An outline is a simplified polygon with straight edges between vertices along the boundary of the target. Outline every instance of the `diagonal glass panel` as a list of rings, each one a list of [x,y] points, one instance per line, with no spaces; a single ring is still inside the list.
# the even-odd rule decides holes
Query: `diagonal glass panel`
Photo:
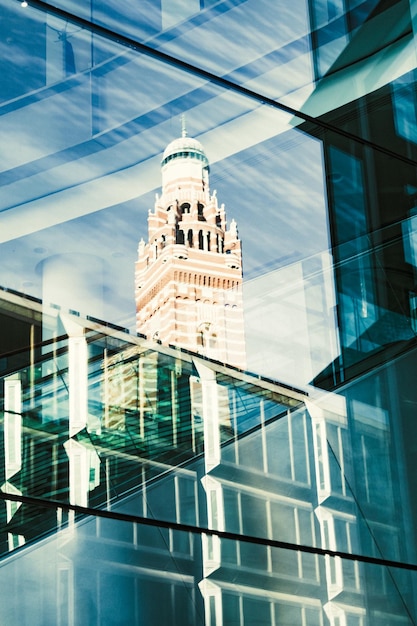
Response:
[[[307,110],[318,116],[327,111],[329,99],[342,105],[347,103],[386,84],[404,72],[404,62],[409,71],[415,67],[412,14],[408,1],[380,3],[376,0],[344,3],[340,2],[299,2],[290,10],[285,2],[271,3],[250,0],[236,2],[175,2],[146,3],[139,8],[128,3],[116,7],[113,2],[82,4],[78,2],[57,4],[61,9],[96,25],[127,37],[221,76],[228,76],[235,82],[252,88],[269,97],[280,99],[296,107],[306,103]],[[353,90],[347,86],[349,82],[349,68],[353,63],[364,78],[363,85],[358,81]],[[309,98],[315,86],[315,80],[323,84],[310,103]],[[48,3],[36,3],[37,7],[48,8]],[[329,93],[331,97],[322,97],[323,92]],[[215,51],[211,44],[216,41]]]
[[[158,3],[146,3],[138,7],[128,4],[116,7],[113,3],[92,3],[88,6],[77,3],[56,3],[54,7],[48,7],[48,3],[37,2],[33,5],[54,12],[71,21],[72,16],[81,18],[81,24],[90,24],[101,33],[117,33],[149,48],[169,55],[218,75],[230,77],[233,81],[261,91],[271,97],[286,96],[293,104],[303,100],[311,90],[312,70],[310,51],[308,8],[304,0],[299,1],[295,11],[290,11],[283,1],[270,6],[267,2],[254,2],[250,0],[236,0],[232,3],[192,0],[186,4],[178,1],[164,2]],[[216,47],[211,45],[216,40]]]
[[[350,118],[351,132],[371,142],[393,148],[394,143],[398,143],[397,149],[402,153],[404,148],[386,130],[393,122],[390,113],[381,127],[378,120],[385,115],[384,103],[394,90],[393,109],[405,113],[406,120],[397,114],[397,130],[414,121],[413,72],[416,66],[414,42],[414,15],[408,0],[383,3],[373,0],[354,2],[309,2],[301,0],[290,10],[285,2],[270,3],[251,0],[228,2],[165,2],[137,7],[126,3],[120,7],[111,2],[82,4],[75,2],[55,7],[36,0],[33,4],[42,10],[54,12],[64,25],[56,29],[64,52],[72,45],[73,32],[66,25],[79,18],[78,25],[112,38],[126,39],[126,45],[145,47],[156,54],[167,54],[177,61],[213,74],[235,86],[252,90],[262,97],[274,100],[302,111],[303,116],[321,118],[322,122],[346,129],[346,117]],[[366,117],[376,122],[366,128],[361,121],[364,111],[362,97],[366,102]],[[356,80],[351,80],[351,67],[355,68]],[[71,59],[71,63],[77,70],[80,65]]]

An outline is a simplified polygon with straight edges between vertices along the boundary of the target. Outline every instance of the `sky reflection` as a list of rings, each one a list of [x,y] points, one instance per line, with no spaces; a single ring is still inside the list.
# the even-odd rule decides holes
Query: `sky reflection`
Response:
[[[134,329],[134,267],[139,239],[147,237],[147,214],[161,185],[160,163],[164,147],[180,134],[180,115],[186,113],[188,133],[202,141],[211,165],[210,186],[226,209],[228,220],[236,219],[243,246],[244,280],[256,278],[327,249],[328,240],[321,143],[294,128],[298,121],[290,115],[207,82],[189,73],[103,40],[49,16],[47,24],[42,22],[43,13],[31,10],[24,15],[37,33],[35,56],[46,58],[44,84],[28,94],[22,77],[17,76],[19,98],[4,101],[0,123],[3,145],[0,155],[0,257],[2,265],[0,285],[60,304],[60,297],[69,305],[59,284],[55,290],[43,280],[53,261],[73,259],[73,274],[62,279],[74,290],[70,308]],[[311,92],[312,73],[305,2],[298,1],[296,14],[282,1],[265,11],[259,11],[259,4],[249,0],[225,13],[213,8],[210,19],[192,23],[188,29],[170,30],[172,36],[154,40],[154,45],[173,55],[182,50],[198,64],[221,75],[226,73],[249,88],[263,91],[267,97],[285,97],[290,105],[302,105]],[[75,65],[69,74],[63,63],[60,33],[70,33]],[[23,44],[23,33],[19,31],[19,61],[31,71],[30,52]],[[247,45],[234,46],[230,34],[246,33]],[[208,67],[204,53],[215,35],[217,44]],[[14,6],[13,23],[20,25],[21,15]],[[77,273],[85,288],[76,296]],[[239,16],[252,23],[252,29],[244,29]],[[100,281],[102,289],[87,289]],[[94,40],[91,59],[88,46]]]

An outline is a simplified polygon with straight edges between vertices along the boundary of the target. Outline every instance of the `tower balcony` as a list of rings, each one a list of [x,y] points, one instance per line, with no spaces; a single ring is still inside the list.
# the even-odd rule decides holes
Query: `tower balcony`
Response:
[[[180,205],[184,201],[191,201],[189,200],[205,203],[203,204],[208,204],[210,199],[207,190],[198,189],[196,184],[194,185],[183,185],[182,189],[175,188],[164,193],[159,202],[160,202],[161,206],[171,205],[175,205],[177,200]]]

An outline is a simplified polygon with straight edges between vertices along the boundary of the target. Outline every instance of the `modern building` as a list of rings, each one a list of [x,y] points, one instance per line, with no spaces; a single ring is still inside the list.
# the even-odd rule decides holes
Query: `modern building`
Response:
[[[352,397],[326,393],[316,397],[174,347],[168,347],[59,311],[65,334],[44,344],[34,360],[32,350],[17,350],[8,357],[2,379],[4,394],[4,483],[2,587],[11,599],[21,584],[33,592],[17,603],[3,602],[0,611],[2,621],[14,623],[29,611],[35,595],[39,605],[33,623],[78,624],[84,620],[106,624],[119,619],[140,624],[169,620],[171,624],[226,623],[240,619],[242,606],[246,621],[318,624],[382,622],[407,623],[402,602],[413,607],[411,572],[383,567],[384,558],[396,563],[409,529],[397,510],[405,505],[400,496],[389,491],[392,481],[378,454],[355,461],[358,449],[377,452],[383,446],[392,466],[395,457],[388,447],[389,417],[353,400],[355,431],[349,426]],[[2,299],[3,315],[18,314],[23,324],[40,327],[41,304],[4,291]],[[384,523],[378,519],[383,485]],[[364,485],[355,489],[351,481],[364,478]]]
[[[414,0],[204,0],[27,2],[6,1],[1,8],[0,286],[0,500],[0,622],[9,625],[109,626],[114,624],[240,626],[411,626],[417,623],[416,390],[416,202],[417,184],[416,9]],[[182,113],[192,125],[192,135],[174,139]],[[222,202],[239,222],[226,222]],[[244,244],[244,272],[242,281],[241,239]]]

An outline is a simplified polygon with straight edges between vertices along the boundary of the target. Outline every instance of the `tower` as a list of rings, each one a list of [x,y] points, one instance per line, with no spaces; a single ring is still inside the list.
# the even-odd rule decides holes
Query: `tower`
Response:
[[[197,140],[188,136],[183,123],[182,136],[169,144],[164,152],[162,162],[162,196],[156,195],[154,210],[148,213],[148,242],[140,240],[135,275],[137,331],[163,343],[177,345],[217,360],[245,368],[245,354],[242,297],[242,257],[236,222],[232,220],[228,229],[224,205],[219,206],[215,190],[211,195],[209,185],[209,163],[202,144]]]

